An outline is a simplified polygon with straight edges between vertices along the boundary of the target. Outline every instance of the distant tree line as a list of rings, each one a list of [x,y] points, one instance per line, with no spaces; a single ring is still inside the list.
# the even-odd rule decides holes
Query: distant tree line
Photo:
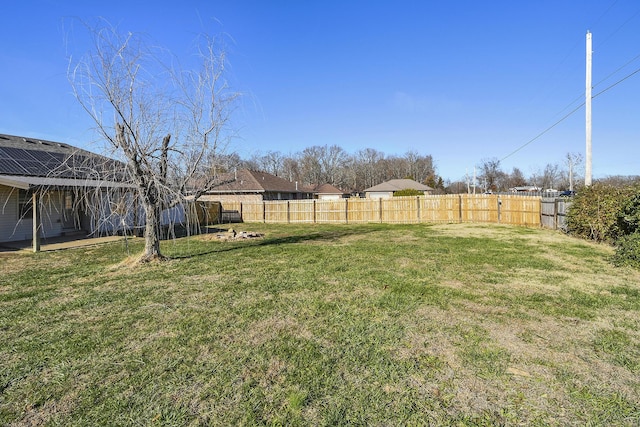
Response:
[[[515,167],[509,172],[502,169],[500,160],[493,158],[482,160],[475,170],[475,192],[505,192],[518,187],[529,187],[536,188],[540,191],[549,190],[573,190],[580,186],[580,180],[583,176],[582,156],[580,154],[568,153],[561,162],[547,164],[542,168],[535,169],[526,176],[520,168]],[[470,187],[472,192],[474,185],[474,176],[468,173],[462,180],[450,183],[446,188],[447,192],[453,193],[466,192],[466,188]]]
[[[255,154],[248,159],[243,159],[236,153],[216,157],[216,170],[221,172],[244,168],[266,172],[293,182],[298,182],[302,185],[312,185],[328,183],[346,191],[360,191],[391,179],[409,178],[444,192],[445,184],[442,178],[436,174],[432,155],[422,155],[414,151],[409,151],[402,156],[388,155],[371,148],[362,149],[351,155],[338,145],[310,146],[292,155],[285,155],[277,151]]]
[[[454,181],[444,179],[438,175],[431,155],[423,155],[411,150],[401,156],[389,155],[371,148],[362,149],[351,155],[338,145],[310,146],[293,154],[286,155],[278,151],[269,151],[252,155],[249,159],[243,159],[237,153],[218,155],[215,159],[215,172],[224,172],[245,168],[269,173],[287,180],[306,186],[327,183],[331,184],[345,191],[360,191],[392,179],[409,178],[434,188],[436,194],[453,194],[471,192],[482,192],[506,192],[516,187],[534,187],[542,190],[576,190],[583,185],[584,168],[581,154],[568,153],[559,161],[531,171],[526,175],[520,168],[515,167],[510,171],[503,171],[500,160],[494,158],[482,159],[475,169],[475,182],[473,172],[469,171],[466,176]],[[621,185],[634,181],[634,177],[617,176],[599,180]]]

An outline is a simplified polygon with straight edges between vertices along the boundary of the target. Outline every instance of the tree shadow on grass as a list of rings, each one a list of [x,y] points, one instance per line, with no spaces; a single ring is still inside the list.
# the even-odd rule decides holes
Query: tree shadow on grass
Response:
[[[169,259],[189,259],[212,254],[266,246],[276,246],[318,241],[331,242],[343,238],[355,235],[359,236],[373,232],[378,229],[370,227],[350,227],[345,229],[325,231],[316,231],[304,234],[269,238],[259,238],[242,241],[230,242],[222,242],[213,249],[197,253],[185,255],[170,256]]]

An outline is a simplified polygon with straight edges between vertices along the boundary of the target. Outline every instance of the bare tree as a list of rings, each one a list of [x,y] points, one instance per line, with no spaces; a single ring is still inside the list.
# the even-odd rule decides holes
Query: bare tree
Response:
[[[412,162],[408,166],[412,171],[410,175],[414,177],[414,180],[422,183],[426,183],[434,188],[440,185],[441,178],[437,176],[433,162],[433,159],[431,155],[421,155],[417,154],[412,158]],[[409,162],[409,152],[404,156]],[[445,185],[442,181],[442,187]]]
[[[301,178],[305,185],[313,185],[322,183],[323,179],[322,166],[319,159],[324,155],[324,148],[320,146],[312,146],[304,149],[300,155],[299,160]]]
[[[322,180],[325,182],[318,182],[318,184],[327,183],[341,187],[343,187],[347,184],[346,179],[345,167],[347,164],[348,156],[345,150],[335,144],[330,146],[324,146],[319,160],[322,170]]]
[[[259,152],[251,156],[251,158],[248,163],[249,169],[255,169],[277,176],[281,176],[283,172],[283,168],[284,156],[279,152],[270,150],[263,154]]]
[[[542,173],[541,182],[541,189],[555,189],[556,183],[559,179],[560,176],[559,167],[557,164],[548,163],[545,167]]]
[[[110,154],[126,162],[128,175],[145,215],[145,246],[142,260],[163,259],[160,249],[161,229],[161,212],[163,208],[186,202],[187,195],[196,200],[216,179],[215,165],[211,161],[227,142],[230,114],[238,93],[231,91],[224,78],[225,68],[225,56],[217,41],[209,37],[200,37],[195,44],[199,67],[195,70],[181,69],[176,58],[166,51],[151,46],[141,34],[122,33],[109,24],[97,27],[88,27],[91,38],[91,51],[78,62],[70,61],[69,76],[76,98],[95,123],[98,135],[105,141]],[[194,190],[187,194],[190,184]]]
[[[385,157],[383,153],[371,148],[366,148],[357,152],[354,157],[354,168],[357,172],[357,177],[354,181],[354,189],[362,190],[371,187],[384,181],[383,177],[380,170],[380,165]]]
[[[507,175],[506,180],[507,188],[522,187],[527,185],[527,181],[522,171],[518,167],[514,167],[511,173]]]
[[[292,182],[303,182],[302,175],[301,175],[299,162],[296,156],[290,155],[283,158],[282,167],[283,171],[282,175],[284,179],[287,179]]]
[[[479,178],[485,191],[494,191],[499,190],[505,173],[501,170],[500,161],[496,158],[492,158],[490,159],[483,159],[479,169],[480,173]]]
[[[582,154],[578,153],[567,153],[565,157],[567,167],[569,191],[574,191],[574,181],[577,174],[577,170],[579,166],[582,162]]]

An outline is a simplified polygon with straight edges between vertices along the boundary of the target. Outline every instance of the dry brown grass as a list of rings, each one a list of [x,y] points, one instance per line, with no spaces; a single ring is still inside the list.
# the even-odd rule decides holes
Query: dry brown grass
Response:
[[[82,264],[83,253],[30,255],[9,258],[30,267],[22,270],[0,262],[4,280],[0,287],[4,317],[0,332],[7,338],[0,350],[0,362],[6,367],[4,421],[7,425],[80,424],[88,419],[91,424],[242,425],[334,425],[342,423],[378,425],[585,425],[634,425],[640,418],[640,311],[638,299],[640,272],[611,266],[608,261],[609,248],[572,239],[559,233],[503,226],[447,224],[428,226],[383,226],[317,227],[255,226],[267,235],[263,241],[248,245],[196,239],[173,243],[170,248],[190,255],[164,262],[140,265],[135,258],[96,248]]]

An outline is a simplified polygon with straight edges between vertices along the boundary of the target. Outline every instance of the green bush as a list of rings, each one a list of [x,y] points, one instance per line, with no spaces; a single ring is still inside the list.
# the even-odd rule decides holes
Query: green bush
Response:
[[[640,231],[640,185],[636,184],[631,190],[631,194],[626,199],[618,215],[618,228],[622,235],[629,235]]]
[[[616,249],[613,259],[614,265],[626,265],[637,268],[640,268],[640,231],[632,234],[621,237],[616,243]]]
[[[627,203],[628,198],[633,192],[633,187],[617,187],[596,183],[591,186],[585,188],[576,195],[567,213],[567,228],[569,233],[582,238],[602,242],[614,243],[620,237],[626,234],[619,221],[620,215]]]
[[[407,196],[419,196],[424,195],[424,192],[419,190],[411,189],[402,189],[404,190],[395,191],[393,194],[394,197]]]
[[[587,239],[615,244],[616,251],[612,261],[617,265],[627,265],[640,269],[640,185],[618,187],[597,183],[589,187],[584,188],[575,198],[567,214],[567,226],[569,233]]]

